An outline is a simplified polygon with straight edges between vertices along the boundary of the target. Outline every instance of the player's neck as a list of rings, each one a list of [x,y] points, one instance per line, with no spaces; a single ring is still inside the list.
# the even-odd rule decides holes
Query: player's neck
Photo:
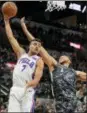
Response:
[[[31,56],[36,55],[30,51],[29,50],[28,55]]]

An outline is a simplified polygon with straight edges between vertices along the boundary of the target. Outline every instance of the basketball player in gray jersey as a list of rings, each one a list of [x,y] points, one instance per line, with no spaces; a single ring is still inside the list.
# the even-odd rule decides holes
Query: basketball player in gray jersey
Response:
[[[9,103],[8,108],[8,112],[33,112],[34,110],[34,104],[35,88],[39,82],[42,76],[43,72],[44,64],[42,58],[36,55],[39,53],[41,47],[41,43],[40,40],[36,39],[31,41],[30,45],[29,46],[29,50],[27,54],[23,48],[22,48],[14,37],[10,26],[9,18],[5,15],[4,16],[5,29],[6,31],[7,37],[17,57],[17,61],[18,60],[16,65],[15,66],[13,73],[13,84],[11,89],[10,90]]]
[[[44,61],[48,66],[52,76],[53,82],[54,96],[55,94],[56,103],[55,108],[56,106],[56,112],[63,113],[74,113],[76,106],[77,101],[76,96],[76,76],[77,76],[83,81],[87,80],[86,79],[86,75],[87,75],[85,72],[77,71],[76,71],[70,67],[71,61],[70,57],[66,55],[63,55],[60,57],[58,62],[51,56],[48,54],[46,50],[42,47],[41,47],[40,51],[40,55],[41,55]],[[24,18],[21,19],[21,24],[23,31],[27,37],[29,41],[33,40],[34,38],[30,32],[28,30],[24,22]]]

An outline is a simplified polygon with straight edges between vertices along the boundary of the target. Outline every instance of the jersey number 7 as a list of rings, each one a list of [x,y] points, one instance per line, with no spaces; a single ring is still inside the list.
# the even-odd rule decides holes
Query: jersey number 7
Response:
[[[27,66],[26,65],[22,65],[22,70],[20,71],[24,71]]]

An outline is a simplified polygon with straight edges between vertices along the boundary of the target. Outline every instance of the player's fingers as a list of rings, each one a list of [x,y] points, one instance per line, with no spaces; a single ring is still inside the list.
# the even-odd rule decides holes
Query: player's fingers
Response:
[[[21,20],[21,22],[24,22],[25,18],[26,17],[22,17]]]
[[[5,14],[3,14],[4,19],[7,20],[10,18]]]

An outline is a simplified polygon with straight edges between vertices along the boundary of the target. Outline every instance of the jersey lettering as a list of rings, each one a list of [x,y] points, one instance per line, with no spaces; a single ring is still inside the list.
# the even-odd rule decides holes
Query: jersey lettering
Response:
[[[35,63],[34,62],[30,62],[32,61],[27,58],[23,58],[21,59],[20,59],[19,63],[24,63],[28,64],[28,65],[31,69],[33,67]],[[25,68],[24,67],[24,69],[25,69]]]

